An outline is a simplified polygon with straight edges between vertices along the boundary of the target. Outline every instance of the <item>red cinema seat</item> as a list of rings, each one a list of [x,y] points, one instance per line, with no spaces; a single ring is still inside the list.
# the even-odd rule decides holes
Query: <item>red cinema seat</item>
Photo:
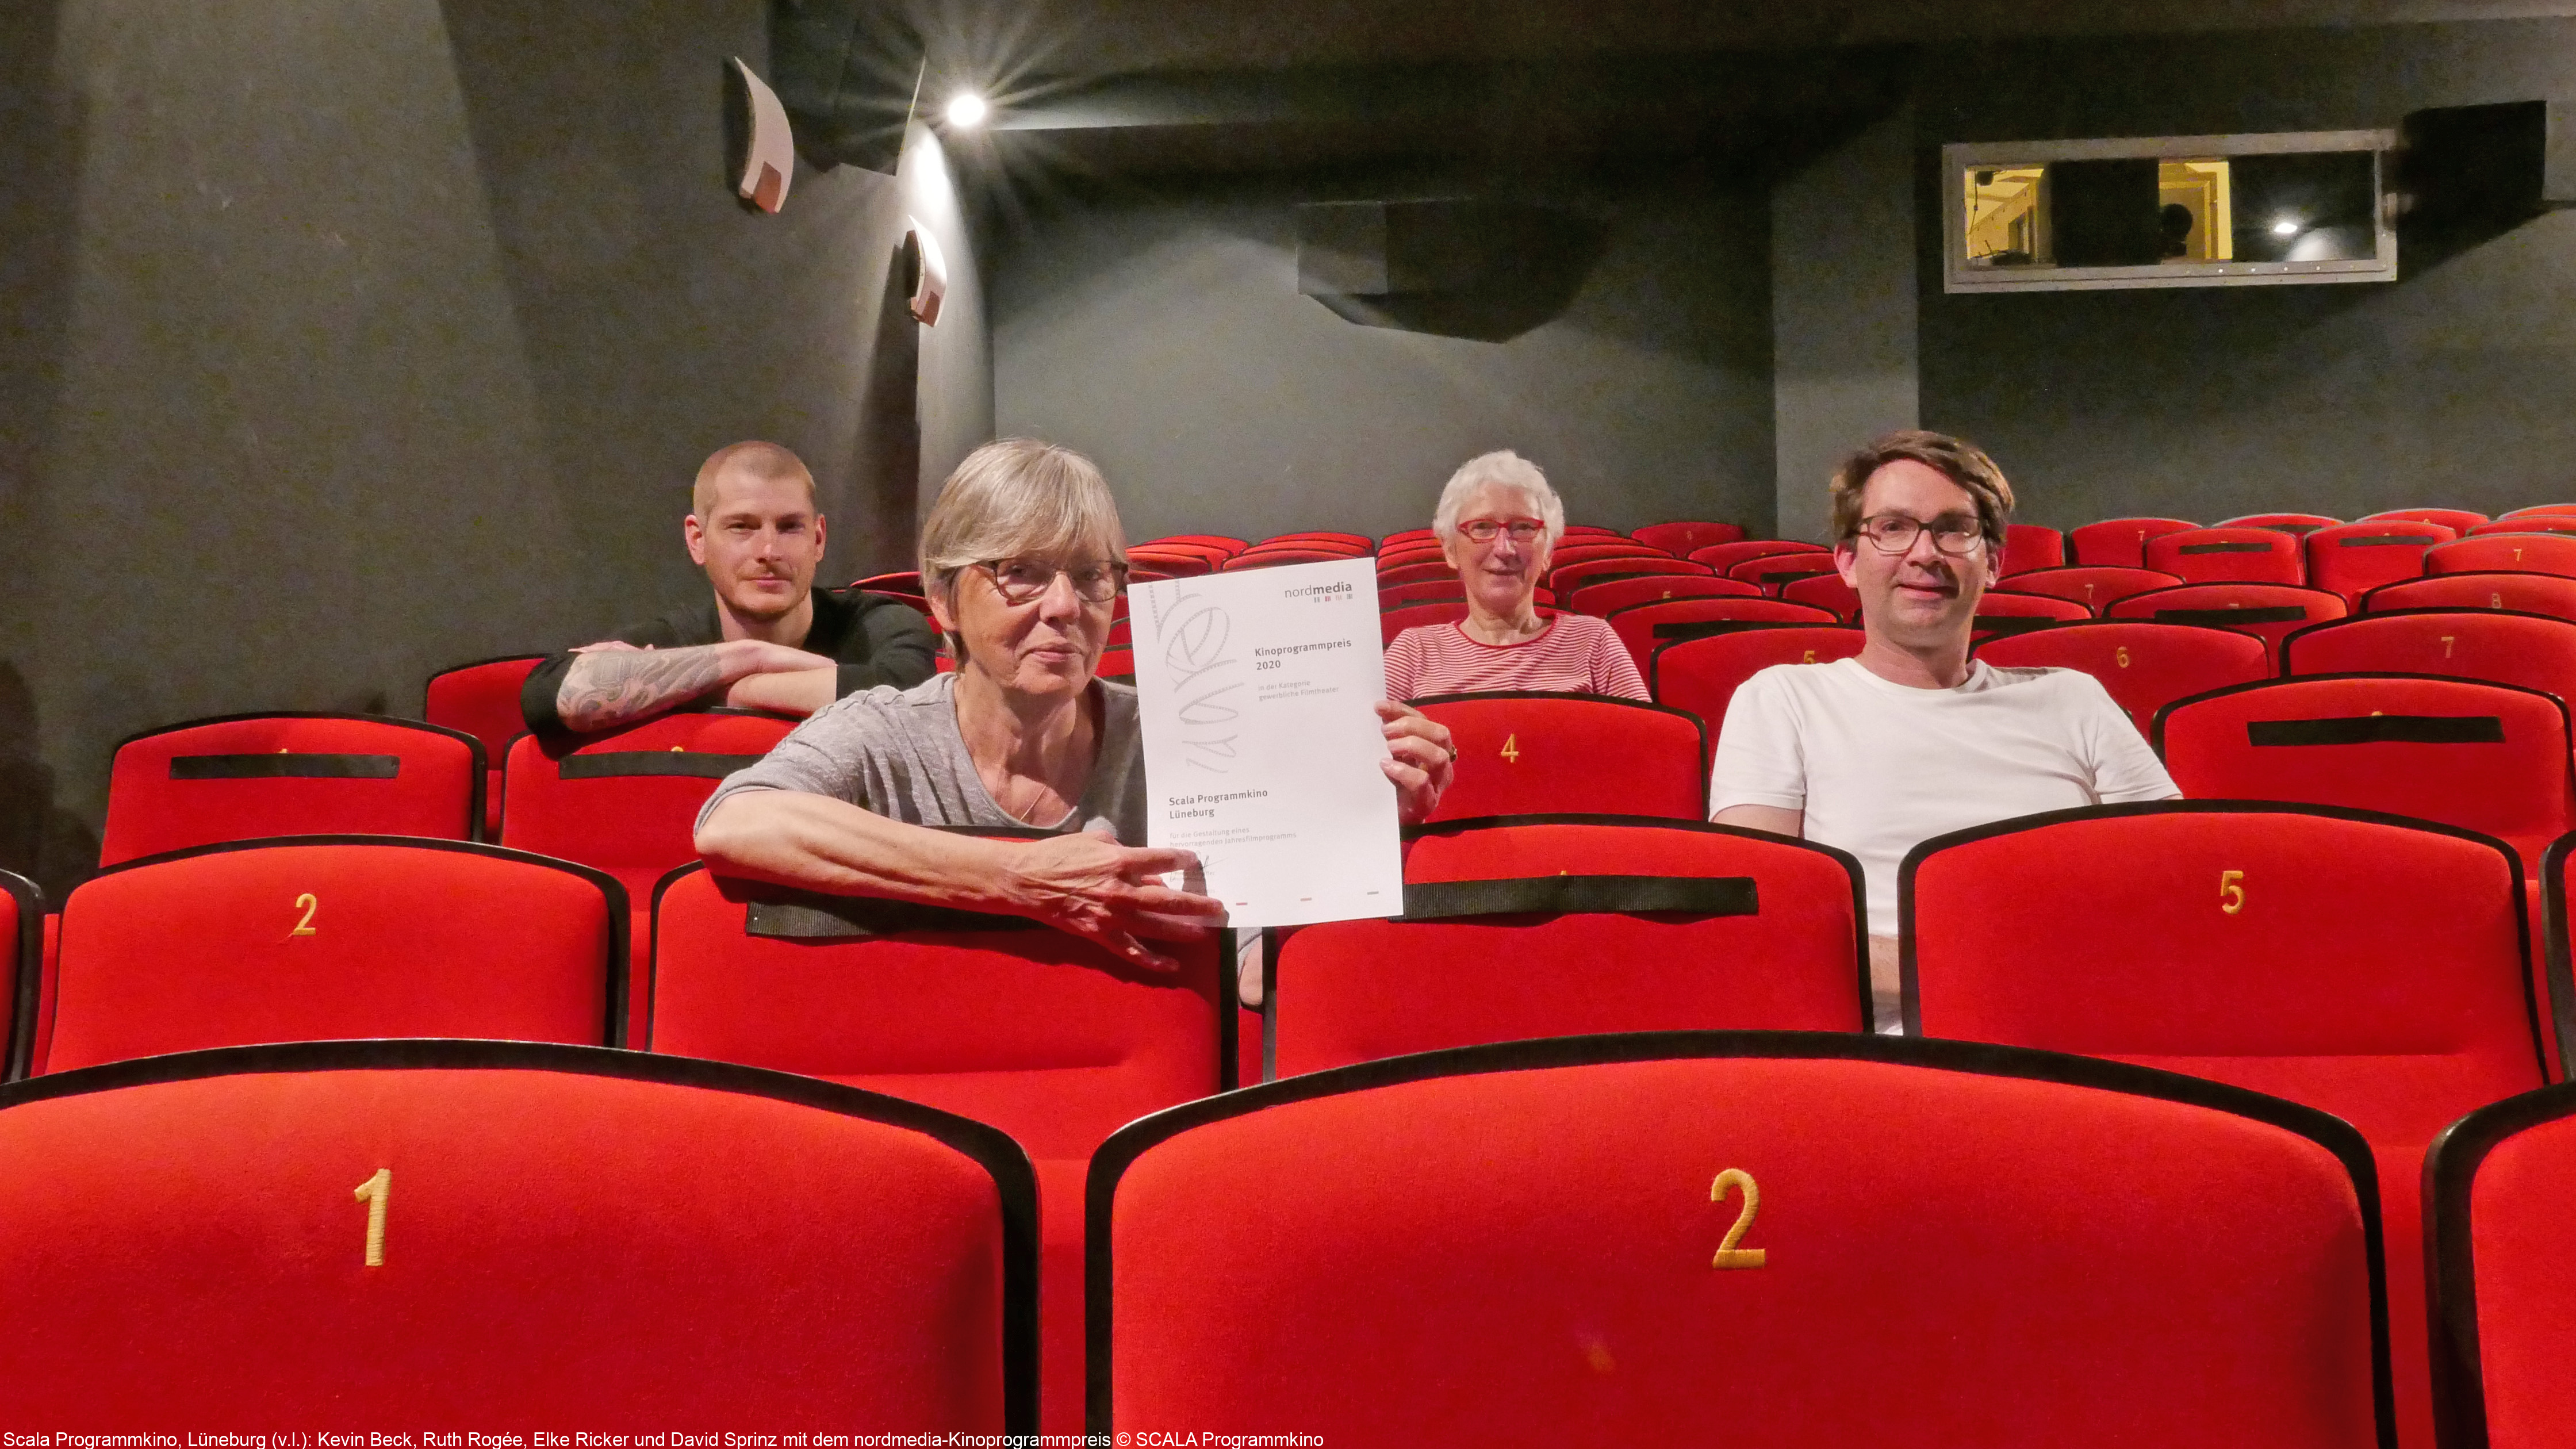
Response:
[[[1366,535],[1339,531],[1302,531],[1276,535],[1253,544],[1246,552],[1272,547],[1317,547],[1328,548],[1349,556],[1367,555],[1376,549],[1376,542]]]
[[[2310,586],[2339,593],[2351,607],[2359,607],[2361,595],[2380,585],[2423,576],[2425,551],[2456,536],[2451,529],[2418,522],[2367,520],[2317,529],[2304,537],[2305,566]]]
[[[2478,533],[2426,549],[2424,557],[2425,573],[2432,575],[2499,572],[2524,572],[2576,577],[2576,536],[2547,532]]]
[[[1463,584],[1454,578],[1390,586],[1381,585],[1377,592],[1381,611],[1418,604],[1437,603],[1462,603],[1465,597]]]
[[[1130,549],[1127,555],[1131,579],[1152,582],[1176,578],[1197,577],[1213,571],[1223,563],[1226,557],[1195,551],[1166,551],[1139,547]]]
[[[1382,646],[1391,646],[1406,629],[1423,626],[1454,623],[1467,618],[1468,610],[1463,597],[1453,602],[1415,604],[1382,610]],[[1536,605],[1533,610],[1540,618],[1553,618],[1563,611],[1546,605]]]
[[[519,1043],[407,1040],[274,1045],[140,1060],[0,1088],[0,1332],[10,1335],[9,1410],[33,1423],[262,1424],[283,1405],[325,1405],[351,1423],[430,1428],[621,1424],[914,1424],[989,1436],[1035,1433],[1035,1214],[1028,1162],[1002,1133],[905,1102],[782,1074],[592,1048]]]
[[[1795,553],[1831,553],[1825,546],[1800,541],[1784,540],[1744,540],[1736,542],[1712,545],[1695,550],[1688,556],[1691,561],[1704,564],[1720,575],[1726,574],[1738,564],[1754,558]]]
[[[2152,738],[2176,784],[2188,799],[2266,800],[2388,812],[2476,831],[2511,843],[2535,871],[2546,844],[2576,825],[2576,796],[2571,796],[2568,706],[2553,696],[2505,685],[2411,675],[2351,674],[2305,677],[2230,687],[2179,701],[2158,712]]]
[[[28,1068],[38,1075],[162,1053],[286,1041],[398,1037],[462,1037],[621,1045],[629,905],[626,893],[605,873],[565,861],[474,843],[363,836],[296,836],[206,846],[114,866],[72,890],[64,904],[58,959],[40,994]]]
[[[1341,550],[1318,547],[1261,546],[1237,555],[1217,567],[1219,572],[1228,572],[1299,564],[1343,561],[1364,555]]]
[[[922,577],[918,570],[902,570],[871,575],[854,581],[849,587],[865,591],[923,596],[925,592]]]
[[[2212,527],[2227,528],[2262,528],[2302,536],[2323,528],[2336,526],[2343,521],[2328,516],[2296,512],[2274,512],[2240,516],[2222,520]]]
[[[2033,571],[2007,577],[1993,586],[1992,592],[2039,595],[2075,602],[2098,614],[2110,603],[2134,594],[2182,584],[2177,576],[2140,568],[2079,565]]]
[[[1441,558],[1436,556],[1424,562],[1404,564],[1379,570],[1378,579],[1380,586],[1384,587],[1436,581],[1460,583],[1457,571]]]
[[[518,654],[450,668],[430,677],[426,684],[424,716],[428,723],[473,735],[481,745],[486,766],[482,839],[498,839],[503,803],[502,763],[511,740],[526,729],[520,705],[520,693],[526,678],[547,656]]]
[[[2388,1348],[2377,1274],[2380,1213],[2367,1145],[2343,1122],[2293,1103],[2107,1062],[1956,1043],[1817,1033],[1651,1033],[1508,1043],[1400,1058],[1266,1085],[1164,1113],[1120,1131],[1096,1156],[1091,1183],[1091,1432],[1104,1437],[1177,1425],[1296,1425],[1330,1445],[1653,1445],[1687,1426],[1723,1423],[1722,1443],[1801,1449],[2237,1444],[2303,1449],[2383,1444]]]
[[[2072,564],[2088,566],[2148,567],[2143,556],[2148,541],[2167,534],[2198,529],[2201,525],[2178,519],[2141,517],[2104,520],[2074,528],[2068,533]]]
[[[2347,616],[2350,611],[2342,596],[2327,591],[2289,585],[2228,583],[2188,585],[2133,595],[2114,602],[2104,611],[2107,618],[2230,629],[2260,637],[2276,654],[2281,641],[2297,629]]]
[[[1403,545],[1436,539],[1436,531],[1427,527],[1414,527],[1390,533],[1379,541],[1380,552],[1384,552]]]
[[[2479,537],[2520,533],[2535,534],[2559,534],[2576,533],[2576,516],[2556,509],[2551,509],[2504,517],[2466,530],[2464,536]]]
[[[1657,703],[1689,712],[1703,721],[1709,754],[1703,765],[1713,764],[1713,755],[1733,693],[1756,673],[1773,665],[1829,663],[1858,654],[1866,640],[1862,630],[1845,625],[1789,624],[1749,625],[1724,633],[1673,641],[1654,650],[1644,672]]]
[[[1563,531],[1570,537],[1598,538],[1622,542],[1633,541],[1630,535],[1606,526],[1568,523]]]
[[[1834,554],[1817,552],[1766,556],[1741,562],[1727,571],[1728,578],[1757,585],[1768,597],[1779,598],[1786,585],[1814,576],[1837,573],[1837,566]]]
[[[1785,602],[1826,609],[1845,621],[1859,623],[1861,602],[1858,592],[1835,572],[1822,572],[1789,582],[1781,588],[1779,597]]]
[[[101,856],[102,866],[201,844],[286,834],[365,833],[470,840],[481,836],[486,767],[481,747],[471,734],[430,724],[369,715],[282,713],[229,716],[188,722],[130,736],[118,745],[112,764]]]
[[[41,890],[32,882],[11,872],[0,871],[0,954],[0,1013],[0,1059],[10,1080],[24,1074],[24,1064],[32,1047],[36,997],[42,981],[50,974],[46,945],[46,914]],[[22,1030],[29,1040],[21,1044]]]
[[[2268,646],[2258,637],[2234,631],[2136,621],[2110,621],[2067,625],[2023,635],[1993,638],[1975,647],[1976,656],[1999,668],[2073,668],[2093,675],[2129,716],[2143,737],[2151,730],[2156,711],[2176,700],[2229,685],[2259,682],[2274,675]]]
[[[2364,595],[2362,610],[2375,613],[2428,608],[2449,609],[2498,609],[2576,619],[2576,578],[2540,573],[2492,572],[2438,575],[2381,586]]]
[[[1127,648],[1132,646],[1132,623],[1128,618],[1121,616],[1114,619],[1105,644],[1106,648]]]
[[[666,878],[655,897],[650,1051],[766,1067],[901,1096],[1006,1130],[1036,1165],[1042,1230],[1043,1422],[1047,1433],[1078,1433],[1082,1376],[1082,1180],[1092,1150],[1124,1122],[1231,1086],[1232,971],[1215,945],[1179,950],[1178,974],[1148,972],[1076,938],[1025,919],[926,909],[891,901],[811,896],[748,885],[689,867]]]
[[[1095,662],[1094,671],[1095,677],[1123,683],[1132,683],[1135,673],[1132,648],[1105,648]]]
[[[1911,851],[1899,876],[1907,1030],[1953,1040],[2045,1047],[2207,1077],[2332,1112],[2361,1130],[2376,1160],[2384,1213],[2399,1443],[2431,1449],[2418,1188],[2426,1144],[2462,1112],[2542,1083],[2541,1055],[2529,1004],[2522,871],[2503,841],[2382,816],[2195,801],[2054,812],[1936,837]],[[2041,902],[2082,902],[2081,910],[2046,909]]]
[[[513,744],[507,763],[509,801],[502,845],[578,862],[610,873],[626,891],[631,908],[628,1042],[642,1039],[644,992],[638,987],[650,948],[649,911],[654,884],[669,870],[698,859],[693,837],[696,814],[724,777],[764,756],[798,721],[753,711],[680,711],[609,733],[550,742],[528,734]]]
[[[1676,640],[1727,632],[1747,625],[1800,623],[1834,626],[1843,620],[1831,609],[1767,598],[1720,598],[1686,599],[1631,606],[1614,611],[1605,618],[1631,654],[1643,676],[1656,648]]]
[[[1716,544],[1741,540],[1746,536],[1743,526],[1728,523],[1700,521],[1675,521],[1648,525],[1634,530],[1631,536],[1637,540],[1679,557],[1685,557],[1694,550]]]
[[[2143,567],[2177,575],[2190,583],[2259,583],[2302,586],[2306,581],[2299,536],[2279,529],[2249,527],[2214,527],[2151,537],[2146,543]]]
[[[2369,614],[2303,629],[2285,640],[2280,670],[2284,676],[2373,672],[2436,675],[2513,685],[2576,701],[2576,622],[2545,616],[2486,610],[2435,610]]]
[[[2455,535],[2464,534],[2470,529],[2489,521],[2486,515],[2467,510],[2443,508],[2409,508],[2383,511],[2367,515],[2359,522],[2408,521],[2436,524],[2451,529]]]
[[[2576,1088],[2565,1083],[2490,1104],[2452,1124],[2434,1143],[2424,1173],[2434,1398],[2441,1445],[2530,1449],[2563,1444],[2576,1413],[2576,1384],[2565,1371],[2566,1348],[2576,1337],[2576,1260],[2566,1228],[2567,1205],[2576,1190]]]
[[[1708,566],[1670,557],[1634,555],[1623,555],[1563,564],[1550,569],[1547,584],[1561,596],[1593,582],[1653,576],[1682,576],[1711,577],[1712,573]]]
[[[2038,570],[2059,568],[2066,564],[2066,538],[2056,530],[2033,524],[2009,524],[2007,528],[2007,540],[1999,562],[2001,575],[2006,577]]]
[[[1180,534],[1145,541],[1147,545],[1181,545],[1213,548],[1229,556],[1243,551],[1248,545],[1245,540],[1223,535],[1195,534]]]
[[[1980,597],[1975,608],[1972,640],[1977,641],[2050,629],[2066,623],[2090,621],[2095,617],[2092,610],[2075,601],[2046,595],[2009,593],[1990,589]]]
[[[1606,574],[1649,571],[1658,564],[1670,563],[1685,565],[1679,572],[1697,573],[1706,565],[1691,566],[1689,561],[1674,559],[1648,546],[1630,541],[1581,541],[1568,539],[1550,553],[1548,561],[1548,580],[1552,587],[1559,586],[1556,579],[1568,569],[1583,564],[1614,565],[1600,571]]]
[[[1614,611],[1637,604],[1665,602],[1677,599],[1733,597],[1759,597],[1759,587],[1709,575],[1649,574],[1584,584],[1567,596],[1567,605],[1575,612],[1605,617]]]
[[[1508,691],[1426,696],[1413,702],[1424,714],[1451,729],[1456,756],[1453,779],[1430,818],[1435,821],[1539,813],[1638,816],[1699,821],[1707,819],[1707,750],[1700,721],[1688,713],[1642,702],[1594,695]]]
[[[1289,930],[1271,962],[1265,997],[1273,1017],[1275,1074],[1282,1077],[1415,1052],[1545,1036],[1680,1029],[1866,1030],[1868,1006],[1860,869],[1850,856],[1819,844],[1696,822],[1521,817],[1424,827],[1406,844],[1404,916],[1393,920],[1346,921]]]
[[[2541,516],[2559,514],[2576,514],[2576,503],[2561,502],[2532,505],[2506,511],[2498,516],[2498,520],[2520,517]]]

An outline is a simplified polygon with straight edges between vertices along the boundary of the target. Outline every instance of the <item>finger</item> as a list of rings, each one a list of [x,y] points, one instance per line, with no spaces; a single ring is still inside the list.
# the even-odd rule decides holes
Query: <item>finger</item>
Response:
[[[1133,936],[1123,933],[1112,933],[1104,943],[1129,963],[1144,969],[1166,974],[1175,972],[1180,968],[1177,960],[1152,950]]]
[[[1158,940],[1191,943],[1202,942],[1214,936],[1219,926],[1206,920],[1145,913],[1134,918],[1130,925],[1137,935]]]
[[[1380,761],[1381,767],[1386,776],[1402,790],[1409,793],[1424,789],[1429,784],[1430,776],[1423,770],[1390,759]]]
[[[1128,898],[1138,911],[1194,917],[1222,917],[1226,911],[1224,902],[1216,898],[1156,885],[1138,887]]]
[[[1121,873],[1131,876],[1159,876],[1170,872],[1196,870],[1201,865],[1198,857],[1191,851],[1176,848],[1122,847]]]
[[[1408,737],[1390,742],[1391,751],[1396,758],[1426,770],[1449,759],[1446,752],[1427,741]]]
[[[1375,703],[1374,707],[1381,719],[1391,722],[1409,717],[1416,719],[1424,718],[1419,712],[1408,705],[1396,701],[1382,700]]]

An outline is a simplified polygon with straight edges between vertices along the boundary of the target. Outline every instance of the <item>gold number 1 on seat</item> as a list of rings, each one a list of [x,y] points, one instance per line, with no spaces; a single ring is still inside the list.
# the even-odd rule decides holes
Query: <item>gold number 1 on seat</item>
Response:
[[[379,1168],[372,1176],[354,1190],[355,1199],[368,1203],[364,1248],[364,1265],[368,1267],[382,1266],[387,1209],[390,1192],[390,1168]]]

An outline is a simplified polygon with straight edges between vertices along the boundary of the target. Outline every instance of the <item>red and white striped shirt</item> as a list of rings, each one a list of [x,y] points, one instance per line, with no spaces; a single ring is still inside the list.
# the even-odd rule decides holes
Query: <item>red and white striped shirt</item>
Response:
[[[1487,645],[1468,636],[1457,622],[1417,626],[1403,631],[1385,652],[1386,696],[1401,701],[1441,694],[1492,691],[1535,691],[1603,694],[1645,701],[1650,696],[1630,655],[1610,626],[1598,617],[1563,613],[1534,639],[1511,645]]]

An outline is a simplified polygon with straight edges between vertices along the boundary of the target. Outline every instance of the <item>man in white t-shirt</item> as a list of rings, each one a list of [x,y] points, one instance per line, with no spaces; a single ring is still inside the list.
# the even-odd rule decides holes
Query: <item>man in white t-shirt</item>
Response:
[[[1882,437],[1844,463],[1830,485],[1839,574],[1859,595],[1866,642],[1859,656],[1827,664],[1774,666],[1752,676],[1732,698],[1720,733],[1711,786],[1712,820],[1814,840],[1853,853],[1865,873],[1874,1021],[1882,1032],[1898,1029],[1897,884],[1903,856],[1926,838],[2019,815],[2086,805],[2176,799],[2180,792],[2125,714],[2091,675],[2068,669],[1998,669],[1967,657],[1976,604],[1997,575],[2013,498],[2008,482],[1982,450],[1943,434],[1909,430]]]

